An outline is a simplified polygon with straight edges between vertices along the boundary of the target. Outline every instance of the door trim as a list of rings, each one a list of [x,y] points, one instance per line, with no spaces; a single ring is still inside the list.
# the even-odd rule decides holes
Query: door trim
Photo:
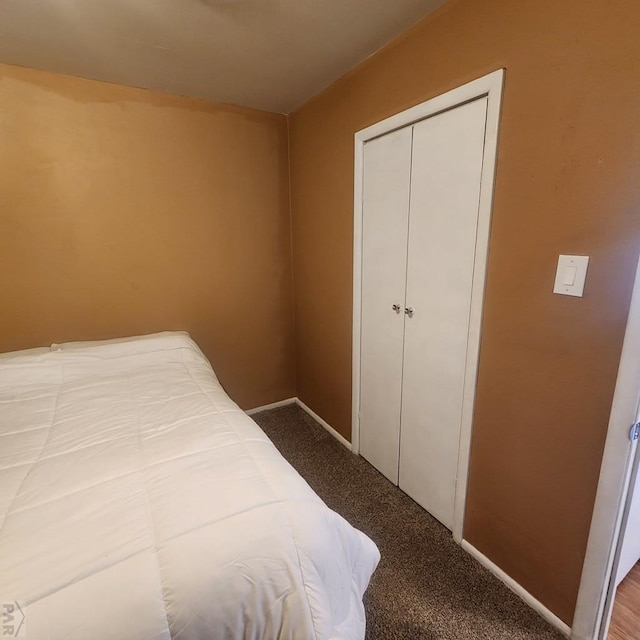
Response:
[[[479,206],[469,332],[462,414],[454,515],[453,534],[455,540],[460,543],[463,537],[463,526],[467,487],[468,469],[480,342],[482,311],[484,296],[491,216],[496,167],[499,123],[505,70],[500,69],[359,131],[355,135],[354,198],[353,324],[352,397],[352,452],[359,453],[360,362],[362,271],[362,242],[364,167],[364,149],[366,142],[378,137],[479,98],[487,97],[487,114]]]
[[[631,426],[637,418],[640,402],[640,260],[637,269],[612,405],[591,525],[573,622],[571,638],[575,640],[602,640],[605,636],[612,612],[615,593],[615,573],[620,550],[623,519],[634,468],[634,458],[638,449],[637,443],[631,443],[629,436]]]

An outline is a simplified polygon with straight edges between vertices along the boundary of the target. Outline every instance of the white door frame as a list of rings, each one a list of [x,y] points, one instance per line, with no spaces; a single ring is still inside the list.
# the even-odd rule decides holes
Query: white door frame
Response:
[[[500,69],[366,128],[355,134],[354,218],[353,345],[352,400],[352,451],[359,454],[360,361],[361,335],[362,252],[363,197],[364,179],[363,171],[365,142],[479,98],[487,97],[487,113],[474,270],[470,316],[470,323],[462,414],[454,516],[453,535],[457,542],[462,541],[464,515],[467,487],[469,457],[476,384],[489,238],[497,155],[498,134],[504,76],[504,69]]]
[[[572,640],[602,640],[610,620],[615,592],[615,573],[620,547],[623,518],[632,476],[633,463],[638,444],[631,442],[629,436],[631,427],[635,421],[640,403],[640,265],[639,261],[633,292],[610,417],[596,498],[571,635]]]

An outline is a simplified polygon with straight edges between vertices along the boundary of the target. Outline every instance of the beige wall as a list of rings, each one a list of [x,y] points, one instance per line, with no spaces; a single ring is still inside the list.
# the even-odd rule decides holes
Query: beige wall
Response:
[[[188,330],[205,351],[230,395],[246,408],[290,397],[295,394],[286,117],[0,65],[0,351],[79,339],[95,339],[173,329]]]
[[[465,537],[565,621],[571,623],[584,554],[640,238],[640,39],[637,34],[640,6],[635,0],[564,2],[553,1],[461,0],[448,3],[443,9],[298,110],[290,119],[298,396],[346,437],[350,435],[351,387],[353,136],[357,130],[498,68],[507,68],[474,429]],[[584,299],[553,296],[551,290],[558,253],[588,254],[592,256]]]

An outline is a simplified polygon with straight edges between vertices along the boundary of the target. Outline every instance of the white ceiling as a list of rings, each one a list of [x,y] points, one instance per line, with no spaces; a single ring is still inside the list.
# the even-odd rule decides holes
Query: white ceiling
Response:
[[[287,113],[342,75],[379,48],[442,4],[445,0],[0,0],[0,62],[246,106],[270,111]]]

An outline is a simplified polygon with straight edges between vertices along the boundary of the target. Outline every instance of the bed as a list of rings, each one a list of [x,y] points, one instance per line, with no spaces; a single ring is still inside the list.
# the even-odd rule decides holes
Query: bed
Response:
[[[380,557],[371,540],[329,509],[284,459],[257,425],[227,397],[206,358],[186,333],[170,333],[94,343],[70,343],[0,356],[0,601],[18,632],[30,640],[272,639],[363,639],[365,624],[362,596]]]

